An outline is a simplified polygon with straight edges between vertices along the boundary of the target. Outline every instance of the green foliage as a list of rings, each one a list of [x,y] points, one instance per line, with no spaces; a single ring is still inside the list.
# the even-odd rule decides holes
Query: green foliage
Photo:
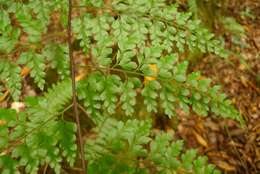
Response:
[[[9,16],[9,15],[6,11],[2,10],[0,12],[0,21],[1,19],[0,28],[0,52],[9,52],[14,48],[15,44],[18,40],[18,38],[20,34],[20,30],[17,28],[12,28],[11,26],[11,22]]]
[[[141,88],[141,93],[148,112],[158,112],[158,105],[161,105],[167,115],[174,116],[174,108],[180,107],[187,111],[191,105],[194,111],[200,115],[206,116],[210,110],[222,116],[234,118],[241,121],[241,116],[230,107],[228,106],[230,102],[225,100],[225,97],[215,99],[213,95],[207,93],[203,89],[210,87],[209,84],[199,79],[204,77],[191,75],[187,75],[188,62],[178,60],[178,56],[184,51],[198,49],[203,52],[212,52],[221,56],[225,57],[226,53],[218,40],[215,40],[210,32],[201,26],[197,20],[193,20],[190,13],[178,12],[177,5],[166,5],[163,1],[151,3],[150,1],[137,1],[139,2],[127,1],[123,3],[114,0],[111,4],[112,12],[102,8],[104,4],[86,3],[95,7],[100,7],[103,11],[102,15],[87,13],[81,18],[76,18],[73,23],[76,36],[80,41],[80,45],[87,54],[91,54],[93,63],[98,68],[110,67],[124,71],[128,75],[132,74],[155,78],[154,80],[147,80]],[[125,84],[129,84],[129,80],[114,74],[100,78],[99,88],[95,87],[91,92],[79,92],[79,99],[86,99],[85,106],[89,109],[88,113],[96,115],[93,110],[99,110],[99,113],[106,113],[111,114],[115,113],[116,105],[119,100],[119,96],[123,94],[121,100],[126,97],[124,90],[126,90]],[[196,81],[200,86],[188,84],[187,78],[195,77],[190,81]],[[95,97],[94,91],[102,93],[100,97]],[[89,85],[81,85],[91,90],[90,83],[86,81]],[[127,115],[134,113],[131,106]],[[214,109],[220,105],[224,108],[220,110]],[[123,104],[121,109],[126,110],[126,105]],[[155,66],[157,70],[152,70],[151,65]],[[93,97],[87,97],[88,95],[83,93],[88,93]],[[89,103],[96,103],[98,100],[98,104],[94,105]],[[173,19],[176,23],[169,22]],[[161,102],[157,99],[160,95]],[[139,96],[133,92],[133,95]],[[89,108],[89,105],[95,106]],[[133,105],[136,103],[132,100]],[[88,20],[88,25],[85,24]],[[172,37],[168,38],[169,34]],[[158,91],[161,91],[159,96]],[[169,41],[165,40],[173,39]],[[87,79],[91,77],[91,74]]]
[[[30,74],[33,79],[34,77],[34,80],[37,84],[40,89],[43,90],[45,81],[44,79],[45,75],[45,68],[44,59],[42,55],[40,54],[35,53],[31,51],[30,52],[26,52],[22,53],[18,61],[18,63],[22,65],[26,65],[27,67],[31,69]]]
[[[156,92],[161,88],[160,83],[157,82],[159,81],[151,81],[149,82],[147,83],[149,84],[146,84],[142,91],[142,95],[144,98],[144,103],[147,107],[147,111],[150,112],[155,111],[153,112],[157,112],[157,107],[156,98],[158,97],[158,93]]]
[[[12,159],[11,157],[4,155],[0,157],[0,168],[4,168],[1,173],[6,174],[19,174],[19,172],[17,170],[17,162]]]
[[[53,44],[47,44],[45,49],[42,49],[42,40],[44,40],[43,36],[47,31],[50,20],[50,15],[54,10],[61,13],[61,21],[63,24],[66,19],[67,4],[66,0],[45,1],[37,0],[26,3],[14,1],[0,1],[0,9],[1,7],[0,18],[1,22],[0,27],[0,51],[1,55],[0,76],[0,80],[4,83],[6,88],[10,91],[14,100],[18,100],[19,96],[21,93],[21,77],[19,76],[20,68],[7,60],[12,58],[13,54],[19,51],[20,57],[17,64],[25,65],[31,69],[30,75],[34,80],[38,87],[43,90],[45,82],[46,70],[47,72],[46,66],[50,61],[51,65],[51,68],[55,68],[62,78],[68,77],[68,57],[66,53],[67,52],[65,46],[57,45],[59,43]],[[25,37],[25,41],[20,39],[23,35]]]
[[[126,62],[130,63],[129,58],[144,54],[145,49],[147,46],[146,42],[150,40],[151,41],[149,45],[158,47],[162,50],[166,50],[170,52],[174,50],[180,53],[184,51],[186,46],[190,49],[198,48],[203,52],[212,52],[221,56],[226,57],[226,51],[221,46],[219,42],[213,38],[213,35],[200,25],[199,21],[191,19],[191,13],[181,13],[177,11],[177,5],[167,5],[163,1],[153,2],[146,0],[139,3],[134,1],[127,1],[123,3],[119,1],[115,1],[111,4],[113,12],[114,12],[117,18],[106,12],[102,15],[93,16],[91,13],[84,15],[82,19],[76,18],[74,24],[74,30],[77,35],[77,38],[81,40],[81,45],[85,51],[90,49],[93,53],[95,59],[99,60],[96,62],[101,65],[110,65],[111,61],[107,60],[107,56],[112,53],[111,45],[117,45],[119,49],[118,52],[117,59],[119,59],[118,63],[120,63],[122,55],[126,50],[128,55],[124,58]],[[94,44],[90,42],[91,38],[95,40]],[[132,60],[130,65],[134,66],[135,64]],[[172,19],[177,22],[173,24]],[[89,21],[87,26],[85,21]]]
[[[43,51],[43,55],[49,63],[51,68],[57,70],[57,72],[59,75],[61,79],[68,78],[70,73],[69,70],[69,63],[68,50],[66,46],[65,45],[57,44],[47,44]]]
[[[221,117],[234,119],[243,123],[242,117],[232,105],[231,101],[220,90],[220,86],[212,86],[209,79],[203,76],[198,72],[188,72],[189,62],[183,58],[187,53],[198,50],[204,53],[212,53],[224,58],[229,56],[219,40],[215,39],[213,34],[201,25],[199,20],[193,19],[190,12],[179,12],[177,4],[170,5],[164,0],[152,1],[148,0],[104,1],[84,0],[75,4],[75,8],[80,8],[73,19],[73,37],[76,49],[84,56],[75,57],[77,64],[77,93],[80,108],[94,123],[95,137],[87,137],[85,144],[85,156],[88,161],[88,173],[135,174],[146,174],[154,172],[164,174],[172,173],[219,174],[213,165],[208,165],[206,157],[197,157],[196,150],[185,150],[183,140],[174,140],[173,135],[161,132],[154,133],[150,116],[158,113],[174,118],[176,109],[181,109],[189,114],[191,110],[201,116],[206,116],[211,112]],[[70,117],[70,102],[72,97],[71,80],[69,80],[69,64],[68,47],[65,42],[66,33],[62,35],[66,27],[67,13],[67,0],[54,0],[4,1],[0,0],[0,52],[4,59],[0,59],[0,97],[3,92],[9,91],[13,100],[25,103],[25,108],[19,112],[9,109],[0,109],[0,173],[8,174],[19,173],[37,173],[42,167],[47,165],[56,173],[60,173],[62,166],[68,164],[72,167],[77,159],[76,131],[77,127]],[[20,96],[22,92],[23,78],[21,68],[30,68],[29,74],[39,89],[35,89],[40,96],[34,97]],[[52,22],[50,18],[53,14],[58,14],[61,31],[52,33]],[[53,87],[49,86],[48,74],[50,70],[57,72],[58,78],[50,79],[57,83]]]
[[[241,24],[237,22],[235,18],[231,17],[223,17],[221,21],[222,24],[225,31],[231,35],[232,43],[237,45],[241,47],[248,47],[248,44],[242,41],[246,38],[246,32],[244,28]],[[245,58],[241,58],[240,62],[246,64],[243,59]]]
[[[17,169],[13,169],[19,166],[24,166],[25,173],[37,173],[40,165],[48,164],[56,173],[60,173],[62,159],[64,158],[72,167],[76,157],[77,147],[75,143],[76,139],[75,133],[76,131],[76,127],[75,123],[63,120],[59,118],[63,113],[64,104],[68,103],[71,98],[70,80],[66,80],[59,83],[47,92],[43,97],[33,98],[27,98],[27,106],[26,110],[18,114],[14,110],[2,109],[0,111],[0,119],[4,125],[1,125],[1,144],[0,148],[4,150],[0,157],[2,172],[11,173],[19,173]],[[12,153],[8,155],[6,153],[6,149],[12,148]],[[8,160],[9,162],[8,166],[12,166],[12,168],[6,168],[5,164]],[[18,145],[11,145],[17,141]],[[12,158],[17,159],[12,163]]]
[[[86,155],[86,159],[88,159],[89,163],[88,173],[109,173],[114,174],[125,173],[138,174],[145,173],[149,174],[154,167],[157,173],[165,174],[170,173],[183,173],[206,174],[210,174],[212,173],[217,174],[221,173],[212,165],[207,165],[207,157],[198,157],[196,152],[194,149],[183,152],[183,143],[181,140],[173,141],[173,135],[161,132],[155,135],[154,140],[151,130],[151,121],[129,120],[123,122],[112,119],[107,119],[102,125],[95,130],[98,136],[94,139],[90,139],[85,143]],[[149,145],[149,148],[144,148]]]
[[[224,28],[228,31],[229,31],[233,34],[243,36],[245,35],[245,31],[244,29],[234,18],[230,17],[225,17],[227,18],[223,18],[222,24],[223,22]]]
[[[103,82],[104,78],[101,73],[92,73],[88,78],[83,80],[79,82],[78,87],[78,98],[83,101],[84,106],[87,108],[86,112],[90,115],[91,119],[96,123],[101,121],[102,119],[101,111],[100,110],[102,106],[101,102],[101,98],[100,93],[102,91],[103,87]]]
[[[21,93],[21,89],[22,85],[21,84],[21,80],[20,73],[21,69],[17,66],[11,62],[7,60],[0,60],[0,81],[4,83],[7,86],[5,86],[10,92],[14,100],[18,100]],[[1,83],[0,85],[1,87]]]
[[[8,137],[9,128],[13,127],[15,123],[16,119],[16,112],[14,110],[10,110],[0,109],[0,121],[1,119],[0,135],[1,139],[0,144],[0,149],[1,149],[7,145],[8,144],[9,136]]]
[[[136,104],[136,98],[137,94],[135,88],[140,86],[140,80],[136,78],[129,78],[122,86],[122,94],[120,98],[120,102],[122,103],[122,108],[127,116],[132,115],[134,112],[134,107]]]
[[[223,16],[225,15],[227,8],[228,1],[226,0],[206,0],[208,1],[202,0],[188,0],[188,5],[189,11],[191,11],[194,15],[194,17],[201,20],[205,26],[210,27],[208,28],[213,29],[215,24],[216,24],[219,22],[221,22]]]
[[[228,1],[226,0],[207,0],[209,1],[201,0],[188,0],[188,5],[189,9],[193,14],[194,18],[202,20],[203,24],[211,29],[212,29],[217,25],[218,27],[222,27],[223,29],[222,35],[225,36],[231,36],[232,42],[232,43],[237,45],[241,47],[248,47],[247,43],[243,43],[243,38],[247,37],[246,36],[245,30],[242,25],[237,22],[235,18],[228,16],[227,17],[228,11],[227,12],[228,5]],[[244,18],[247,16],[250,18],[254,18],[253,17],[250,13],[250,9],[246,8],[245,11],[241,11],[241,17]]]

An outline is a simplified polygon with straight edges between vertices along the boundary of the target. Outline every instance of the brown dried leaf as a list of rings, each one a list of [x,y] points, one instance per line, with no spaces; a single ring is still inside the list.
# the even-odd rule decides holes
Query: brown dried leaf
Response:
[[[237,170],[236,169],[235,167],[224,161],[214,161],[213,163],[220,168],[226,171],[230,171],[228,172],[233,171]]]
[[[9,94],[9,90],[8,90],[6,91],[5,92],[1,97],[0,95],[0,103],[4,101],[5,99]]]
[[[215,157],[220,158],[229,159],[230,157],[230,155],[229,157],[225,151],[216,151],[218,152],[214,151],[216,152],[209,152],[208,151],[207,156],[211,157]]]
[[[200,145],[205,146],[203,147],[208,147],[208,144],[206,140],[194,130],[193,131],[194,136],[195,134],[196,139]]]

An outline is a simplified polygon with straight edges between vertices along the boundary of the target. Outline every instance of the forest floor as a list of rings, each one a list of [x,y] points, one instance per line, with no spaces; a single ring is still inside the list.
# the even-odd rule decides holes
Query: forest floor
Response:
[[[231,43],[229,36],[225,37],[226,45],[243,57],[242,59],[237,56],[231,56],[228,61],[211,56],[204,57],[193,66],[192,69],[201,71],[202,74],[212,79],[214,84],[221,84],[224,91],[240,111],[246,121],[245,127],[241,127],[236,122],[220,119],[216,119],[209,117],[204,119],[195,115],[181,121],[181,123],[178,127],[178,136],[182,137],[190,147],[195,147],[203,154],[207,155],[211,162],[227,173],[246,174],[260,174],[260,76],[260,1],[239,1],[229,5],[230,11],[232,11],[231,15],[245,28],[246,34],[246,38],[240,43],[248,46],[242,47]],[[243,19],[241,16],[241,9],[250,8],[253,15],[252,19]]]

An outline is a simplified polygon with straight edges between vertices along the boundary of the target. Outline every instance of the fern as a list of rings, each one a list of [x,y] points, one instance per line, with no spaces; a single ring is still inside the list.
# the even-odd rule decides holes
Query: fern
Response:
[[[2,170],[2,173],[5,174],[19,174],[19,172],[17,170],[17,162],[10,157],[5,155],[1,156],[0,157],[0,168],[4,168],[4,170]]]
[[[178,60],[178,54],[173,54],[177,51],[179,55],[188,48],[192,50],[196,48],[204,52],[212,52],[221,56],[226,57],[226,52],[218,40],[214,39],[212,34],[200,25],[198,21],[191,19],[190,13],[182,13],[178,12],[177,5],[167,6],[163,1],[151,3],[150,1],[139,1],[144,6],[140,6],[139,2],[126,1],[123,5],[120,1],[114,1],[111,4],[112,12],[104,11],[104,15],[95,15],[91,13],[86,13],[82,19],[76,18],[74,24],[74,30],[84,50],[93,56],[93,63],[99,68],[108,67],[117,70],[121,70],[127,73],[144,76],[148,79],[143,87],[141,87],[143,99],[148,112],[158,112],[158,98],[161,97],[161,105],[167,115],[173,116],[176,107],[180,107],[189,112],[189,105],[198,115],[206,116],[210,110],[222,116],[236,119],[242,121],[241,117],[238,112],[234,111],[229,101],[219,95],[210,94],[203,90],[210,87],[208,83],[204,84],[201,75],[196,76],[194,81],[202,85],[198,86],[189,84],[187,79],[195,74],[187,75],[188,62],[184,61]],[[95,98],[80,97],[81,99],[86,98],[87,103],[94,103],[98,100],[102,107],[96,108],[100,113],[107,112],[112,115],[115,111],[119,96],[123,94],[120,89],[126,90],[124,85],[129,82],[118,77],[114,74],[105,76],[103,89],[100,91],[101,95],[100,99]],[[166,42],[171,45],[165,44],[167,34],[173,36],[171,41]],[[79,30],[80,26],[84,27],[87,20],[89,25],[83,31]],[[176,20],[176,23],[170,25],[170,20]],[[122,105],[122,110],[126,110],[126,105]],[[152,38],[161,39],[155,42]],[[90,43],[92,38],[96,41]],[[81,37],[85,33],[86,38]],[[156,93],[160,90],[160,96]],[[221,111],[215,108],[219,108],[222,107]],[[152,35],[158,33],[157,37]],[[88,46],[82,43],[87,42]],[[124,80],[124,84],[119,82]],[[134,113],[132,108],[130,113]],[[91,110],[89,113],[94,114]],[[100,4],[96,6],[104,6]],[[214,91],[218,94],[220,92]]]
[[[75,143],[76,139],[75,132],[76,132],[76,128],[75,124],[70,122],[64,121],[59,121],[57,125],[58,130],[59,130],[56,137],[57,137],[59,142],[59,146],[62,151],[62,156],[65,157],[70,166],[73,166],[76,158],[76,155],[77,147]]]
[[[22,85],[21,84],[21,79],[20,75],[21,69],[17,66],[11,62],[10,62],[7,60],[0,60],[0,81],[4,83],[6,86],[7,90],[9,90],[14,100],[18,100],[21,93],[21,89]]]
[[[33,79],[34,77],[34,80],[37,84],[40,89],[43,90],[45,82],[44,77],[45,79],[45,68],[44,59],[42,55],[40,54],[35,53],[31,51],[27,52],[22,53],[18,61],[18,63],[22,65],[26,65],[27,67],[31,69],[30,74]]]
[[[14,126],[15,125],[16,117],[16,112],[14,110],[10,110],[0,109],[0,122],[1,120],[0,135],[1,139],[0,148],[1,149],[7,145],[8,145],[9,137],[8,138],[9,128],[10,128]]]
[[[34,122],[33,126],[37,126],[36,122],[37,123],[41,123],[56,115],[61,111],[64,106],[71,98],[72,94],[70,84],[70,80],[65,80],[56,85],[53,89],[49,89],[47,94],[46,92],[44,96],[44,97],[38,99],[34,101],[32,107],[29,107],[27,111],[30,116],[29,119]]]
[[[120,102],[122,103],[122,108],[127,116],[131,116],[134,112],[134,107],[136,104],[136,98],[137,94],[135,89],[141,86],[140,80],[136,78],[129,78],[122,86],[122,94],[120,98]]]
[[[105,101],[103,103],[103,106],[108,113],[113,114],[115,112],[117,100],[117,94],[120,90],[120,80],[121,80],[118,76],[114,75],[110,75],[112,76],[107,76],[106,80],[105,78],[104,80],[102,86],[103,84],[103,89],[101,93],[101,101]]]
[[[20,34],[20,30],[16,28],[12,28],[11,23],[9,16],[9,15],[6,11],[2,10],[1,9],[0,16],[1,23],[0,26],[0,52],[10,52],[15,46],[15,44],[18,40],[18,38]]]
[[[31,15],[27,15],[31,13],[31,10],[29,6],[26,6],[22,4],[21,5],[18,11],[18,7],[16,10],[16,15],[17,19],[22,27],[23,27],[23,29],[28,35],[28,41],[31,42],[38,42],[40,41],[42,32],[46,32],[46,25],[44,20],[34,20],[32,16]]]
[[[86,157],[89,161],[88,168],[88,173],[112,173],[116,174],[123,173],[130,173],[134,174],[141,173],[150,173],[149,169],[156,168],[156,173],[184,173],[207,174],[215,173],[216,174],[221,173],[212,165],[207,165],[207,157],[197,157],[197,154],[195,150],[189,150],[183,153],[183,142],[179,140],[174,142],[171,134],[163,133],[157,134],[153,140],[151,129],[151,121],[129,120],[125,122],[119,121],[112,119],[108,119],[94,131],[98,134],[96,139],[88,140],[85,145],[86,151]],[[150,144],[149,151],[144,147]],[[141,163],[145,166],[140,167]]]
[[[146,84],[142,91],[142,95],[144,96],[144,103],[147,107],[147,111],[152,112],[152,111],[157,112],[157,104],[156,99],[158,96],[157,91],[161,88],[160,83],[157,82],[159,81],[150,81],[152,82],[148,82],[147,86]]]
[[[4,162],[11,157],[17,159],[16,167],[21,166],[25,166],[25,173],[37,173],[40,165],[47,164],[54,169],[56,173],[60,173],[62,158],[64,157],[68,163],[72,166],[75,162],[77,147],[75,143],[76,137],[75,138],[76,127],[75,123],[70,122],[57,119],[59,115],[61,115],[65,104],[71,99],[71,95],[70,80],[66,80],[59,83],[51,89],[42,97],[34,99],[32,98],[27,100],[27,109],[19,115],[20,120],[16,120],[16,112],[7,109],[0,112],[1,118],[6,123],[6,127],[1,127],[3,134],[0,136],[5,136],[5,143],[0,146],[5,149],[6,149],[11,142],[17,139],[21,141],[17,146],[13,147],[12,153],[1,156],[1,160]],[[8,126],[14,129],[8,133]],[[5,168],[1,171],[4,172],[6,166],[1,166]],[[18,123],[24,123],[19,126]],[[14,173],[10,171],[9,173]]]
[[[101,73],[92,73],[88,78],[83,80],[79,82],[78,87],[78,98],[81,100],[83,100],[84,105],[87,109],[87,112],[95,123],[97,123],[104,119],[102,119],[102,115],[100,110],[102,106],[101,101],[101,97],[99,93],[102,91],[102,85],[104,78]]]
[[[125,123],[117,121],[113,119],[107,119],[97,131],[99,132],[98,136],[96,140],[88,140],[86,144],[86,157],[89,161],[89,169],[88,173],[103,173],[107,170],[107,173],[124,173],[126,172],[133,173],[136,163],[137,158],[143,156],[147,151],[143,147],[143,145],[149,142],[149,130],[151,125],[147,122],[142,122],[135,120],[130,120]],[[97,168],[99,162],[100,163],[104,164]],[[113,161],[116,159],[120,159],[120,161]]]
[[[207,158],[198,156],[195,149],[186,150],[182,140],[175,140],[172,134],[153,131],[153,124],[149,117],[157,113],[174,118],[176,109],[181,109],[188,113],[192,111],[201,116],[206,116],[211,112],[221,117],[233,119],[243,123],[242,117],[225,94],[221,93],[220,86],[211,86],[211,80],[203,76],[198,72],[188,72],[189,64],[185,57],[190,52],[198,50],[204,53],[217,55],[224,58],[228,57],[228,52],[219,40],[202,25],[199,20],[193,18],[192,13],[180,11],[177,4],[170,4],[164,0],[124,0],[99,1],[90,0],[74,2],[76,16],[72,20],[74,45],[79,52],[84,54],[84,61],[75,56],[75,60],[80,60],[77,66],[77,96],[80,108],[94,123],[92,137],[87,135],[85,145],[85,157],[88,161],[88,173],[137,174],[159,173],[164,174],[171,173],[218,174],[219,172],[213,165],[207,164]],[[61,173],[62,165],[67,164],[73,167],[77,159],[76,126],[74,122],[69,121],[70,101],[72,97],[71,80],[69,80],[69,63],[68,48],[65,44],[66,33],[62,33],[67,24],[67,0],[52,0],[4,1],[0,0],[0,54],[5,59],[0,59],[0,95],[10,93],[14,101],[24,98],[26,107],[19,112],[9,109],[0,109],[0,173],[10,174],[17,173],[38,173],[44,165],[56,173]],[[29,68],[31,77],[44,95],[35,97],[21,96],[23,74],[20,67]],[[50,18],[53,14],[58,14],[61,31],[50,34],[52,22]],[[47,82],[50,68],[55,71],[60,81],[50,88]]]
[[[66,46],[58,44],[49,44],[44,48],[43,53],[44,56],[49,63],[51,68],[57,70],[57,73],[60,75],[61,79],[68,78],[69,74],[69,64],[68,51],[66,47]]]

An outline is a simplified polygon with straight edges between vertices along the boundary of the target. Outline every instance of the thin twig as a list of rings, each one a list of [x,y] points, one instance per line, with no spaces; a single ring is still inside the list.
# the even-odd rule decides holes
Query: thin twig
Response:
[[[47,173],[48,165],[49,164],[45,164],[43,172],[43,174],[46,174]]]
[[[84,112],[85,115],[88,116],[88,114],[84,107],[82,105],[78,104],[78,107],[82,110],[80,111]]]
[[[72,19],[72,0],[68,0],[69,9],[68,10],[68,26],[67,30],[68,40],[69,53],[70,63],[70,67],[72,83],[72,87],[73,103],[73,111],[76,121],[78,133],[78,139],[79,143],[80,153],[81,158],[82,166],[83,171],[80,173],[84,174],[86,171],[86,167],[84,157],[84,153],[82,137],[80,123],[78,111],[77,101],[76,86],[76,82],[75,75],[76,77],[75,67],[75,63],[73,58],[72,41],[72,27],[71,23]]]

